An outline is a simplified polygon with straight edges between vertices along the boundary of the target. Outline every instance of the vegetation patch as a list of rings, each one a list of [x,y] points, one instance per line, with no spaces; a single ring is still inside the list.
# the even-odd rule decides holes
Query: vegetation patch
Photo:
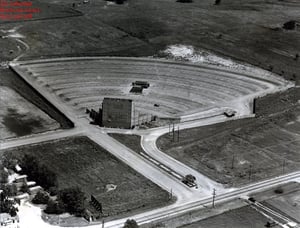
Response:
[[[5,86],[1,86],[0,82],[0,104],[1,108],[0,113],[0,126],[1,128],[0,139],[4,139],[18,136],[22,136],[37,133],[43,132],[49,130],[54,130],[59,128],[59,124],[55,120],[51,119],[48,115],[40,110],[34,105],[29,102],[13,90]]]
[[[141,137],[138,135],[119,134],[117,133],[109,133],[109,135],[129,148],[138,153],[139,152],[143,152],[143,148],[141,146]]]
[[[47,142],[35,145],[24,146],[3,151],[0,152],[6,157],[21,159],[28,155],[34,157],[40,165],[45,167],[55,174],[57,179],[58,196],[61,190],[68,188],[79,188],[84,193],[86,198],[85,203],[89,202],[92,194],[102,206],[103,216],[116,216],[140,212],[151,208],[163,206],[169,203],[169,194],[153,183],[120,161],[108,152],[87,138],[85,137],[75,137],[55,141]],[[112,184],[117,186],[114,190],[108,191],[107,185]],[[55,202],[51,202],[53,207],[60,207]]]
[[[298,104],[299,94],[299,87],[285,92],[263,98],[257,102],[257,117],[248,119],[235,120],[208,126],[184,130],[180,131],[180,141],[173,141],[173,137],[167,134],[160,137],[157,142],[158,147],[167,154],[212,178],[219,182],[232,186],[237,186],[251,182],[284,174],[288,172],[299,170],[299,156],[300,142],[297,132],[299,132],[300,126],[299,118],[300,114],[300,109]],[[271,110],[271,105],[276,108],[273,114]]]
[[[245,206],[247,207],[238,208],[210,218],[202,220],[198,222],[187,225],[181,227],[188,228],[204,228],[227,227],[238,228],[242,227],[244,228],[261,227],[265,227],[265,225],[268,221],[268,218],[265,217],[255,210],[250,207],[251,206]]]

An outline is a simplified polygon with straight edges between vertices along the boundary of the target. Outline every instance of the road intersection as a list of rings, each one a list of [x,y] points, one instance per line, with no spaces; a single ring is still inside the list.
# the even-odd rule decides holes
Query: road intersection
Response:
[[[286,183],[300,178],[300,172],[296,172],[234,189],[225,188],[220,184],[160,151],[155,144],[159,136],[169,132],[169,126],[165,126],[151,129],[136,129],[130,130],[101,128],[97,126],[89,124],[90,120],[88,118],[76,115],[71,107],[67,105],[57,96],[40,86],[38,82],[33,80],[29,77],[20,76],[26,81],[36,90],[57,108],[61,112],[65,114],[75,125],[74,129],[66,130],[61,130],[34,135],[16,139],[3,141],[0,145],[0,150],[25,145],[39,143],[51,140],[55,140],[67,137],[83,135],[86,136],[140,173],[164,189],[172,193],[177,198],[176,202],[171,205],[132,216],[139,224],[147,223],[183,214],[193,210],[197,210],[211,205],[212,195],[214,188],[217,192],[216,203],[219,203],[242,197],[251,193],[275,186],[279,184]],[[142,156],[138,153],[128,148],[108,135],[108,133],[115,133],[136,134],[141,136],[141,145],[144,151],[147,156]],[[185,129],[207,125],[222,122],[228,120],[220,111],[217,115],[215,111],[215,115],[206,115],[200,118],[176,124],[181,129]],[[183,176],[188,174],[192,174],[196,177],[199,187],[198,189],[189,188],[178,179],[159,167],[148,158],[152,158],[179,174]],[[123,225],[126,218],[105,223],[105,227],[119,227]],[[252,116],[249,110],[248,106],[234,118],[242,118]],[[242,107],[243,102],[238,105]],[[17,63],[11,63],[12,66]],[[99,223],[96,227],[100,227]]]

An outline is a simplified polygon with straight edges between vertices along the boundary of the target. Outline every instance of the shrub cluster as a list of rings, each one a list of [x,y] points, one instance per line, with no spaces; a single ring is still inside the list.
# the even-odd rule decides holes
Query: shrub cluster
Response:
[[[39,191],[32,200],[32,203],[37,204],[47,204],[50,198],[47,192],[43,191]]]
[[[36,158],[30,155],[24,155],[24,156],[21,161],[22,173],[26,174],[30,179],[34,180],[37,184],[41,186],[45,189],[47,190],[52,187],[56,187],[57,185],[57,178],[56,174],[47,168],[46,166],[39,163]]]
[[[73,187],[75,188],[67,188],[59,191],[57,197],[57,201],[51,200],[48,201],[47,206],[45,210],[45,213],[52,214],[60,214],[66,212],[73,214],[76,216],[82,216],[84,215],[85,207],[85,194],[77,187]]]

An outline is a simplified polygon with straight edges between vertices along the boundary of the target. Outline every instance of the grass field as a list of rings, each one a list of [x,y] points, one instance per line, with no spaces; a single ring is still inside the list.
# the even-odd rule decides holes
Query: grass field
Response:
[[[276,1],[278,0],[263,1],[247,0],[243,1],[235,0],[222,2],[219,6],[213,5],[213,1],[207,0],[184,4],[175,1],[155,0],[151,1],[145,0],[132,0],[123,5],[107,5],[107,1],[92,1],[88,4],[82,4],[81,0],[60,2],[53,0],[47,3],[54,9],[47,14],[53,13],[51,20],[51,15],[47,15],[48,20],[39,20],[7,24],[2,28],[7,30],[19,26],[18,31],[24,36],[23,40],[30,45],[30,50],[26,53],[27,58],[37,58],[45,56],[111,55],[142,56],[157,55],[169,45],[178,44],[191,45],[198,49],[207,49],[224,56],[228,56],[234,59],[247,62],[281,74],[286,78],[295,79],[299,74],[299,60],[295,60],[295,55],[300,52],[300,34],[299,30],[287,31],[281,28],[284,23],[290,20],[299,20],[300,4],[294,0]],[[82,12],[83,16],[56,19],[56,14],[73,14],[74,10]],[[43,8],[43,3],[37,2],[35,6]],[[73,8],[72,3],[80,4]]]
[[[22,136],[30,134],[43,132],[49,130],[54,130],[59,128],[59,124],[55,120],[51,119],[48,115],[40,110],[22,97],[17,93],[11,89],[7,87],[0,86],[0,104],[1,108],[0,113],[0,138],[1,140],[18,136]]]
[[[8,69],[0,69],[0,86],[3,86],[8,87],[12,89],[19,94],[28,101],[29,101],[44,112],[48,114],[51,118],[55,120],[59,123],[61,128],[66,129],[73,127],[73,123],[69,120],[63,115],[54,107],[48,101],[44,99],[15,73]],[[22,123],[23,128],[30,127],[27,123]]]
[[[299,119],[300,113],[300,109],[298,104],[299,96],[299,87],[280,94],[269,96],[258,102],[258,117],[254,119],[245,119],[233,121],[181,131],[180,136],[180,142],[172,142],[172,137],[167,134],[159,138],[157,142],[158,147],[167,154],[212,178],[219,182],[232,186],[236,186],[292,171],[299,170],[300,157],[299,153],[300,149],[300,136],[299,138],[300,123]],[[267,101],[275,107],[276,113],[272,113],[270,105],[265,105]],[[284,101],[287,103],[280,108],[280,103]]]
[[[40,11],[38,12],[32,13],[32,18],[30,19],[17,19],[19,20],[13,19],[8,19],[10,18],[2,19],[0,21],[0,25],[7,24],[11,24],[15,23],[24,22],[24,23],[36,20],[44,20],[54,18],[63,18],[77,16],[83,15],[80,12],[70,7],[65,7],[61,5],[53,4],[49,4],[49,2],[37,1],[37,0],[33,2],[32,2],[31,6],[27,7],[28,10],[28,8],[33,9],[37,9]],[[24,7],[20,7],[18,8],[23,8],[24,10]]]
[[[298,188],[298,190],[294,192],[289,193],[282,196],[277,197],[266,201],[265,204],[266,205],[272,208],[275,208],[275,210],[279,211],[292,218],[299,222],[300,222],[300,188]]]
[[[279,1],[275,0],[265,1],[246,0],[241,2],[237,0],[225,1],[219,6],[214,6],[211,0],[195,1],[190,4],[182,4],[175,1],[155,0],[132,0],[123,5],[107,5],[107,1],[91,1],[87,4],[82,4],[81,0],[60,2],[53,0],[46,3],[38,1],[33,2],[35,7],[41,8],[41,12],[34,20],[25,22],[19,21],[8,23],[1,22],[0,37],[0,59],[1,63],[12,59],[25,52],[25,55],[20,59],[43,58],[51,56],[75,56],[98,55],[121,56],[160,56],[160,52],[170,45],[178,44],[191,45],[198,49],[204,48],[221,55],[250,63],[281,74],[286,78],[299,77],[299,61],[295,60],[295,54],[300,52],[299,47],[299,30],[287,31],[279,28],[285,22],[292,19],[299,19],[300,4],[292,0]],[[17,91],[55,119],[64,127],[68,127],[68,122],[47,104],[27,89],[21,89],[24,92]],[[4,81],[13,80],[8,83],[11,88],[19,90],[24,85],[14,77],[6,78],[13,75],[1,69],[0,76],[1,85],[4,76]],[[29,45],[29,49],[19,42],[16,38],[23,41]],[[77,4],[73,7],[73,3]]]
[[[143,152],[143,148],[141,146],[141,137],[137,135],[120,134],[116,133],[109,133],[109,137],[110,136],[117,140],[132,150],[136,152]]]
[[[211,0],[197,1],[187,4],[179,3],[175,1],[155,0],[151,1],[145,0],[132,0],[123,5],[108,5],[103,1],[92,1],[88,4],[79,6],[77,9],[89,17],[102,22],[144,42],[154,55],[158,50],[162,50],[167,46],[173,44],[182,44],[191,45],[197,48],[202,48],[210,50],[222,55],[231,57],[235,59],[247,62],[265,69],[271,69],[287,78],[292,78],[299,77],[299,61],[294,60],[296,53],[300,53],[300,34],[299,30],[287,31],[281,28],[284,23],[290,20],[299,20],[300,5],[298,1],[290,0],[280,1],[276,0],[264,1],[247,0],[243,1],[238,0],[224,1],[216,7]],[[145,55],[146,51],[141,48],[136,52]],[[71,5],[70,0],[62,4]]]
[[[248,206],[246,206],[241,208],[232,210],[224,213],[223,214],[212,217],[200,221],[189,225],[183,226],[185,228],[213,228],[217,227],[228,228],[255,228],[264,227],[265,225],[269,220],[255,210]],[[274,228],[278,228],[281,226],[274,226]]]
[[[291,182],[286,184],[258,193],[252,195],[256,200],[261,202],[268,207],[296,221],[300,222],[300,184],[296,182]],[[281,189],[282,193],[276,193],[275,190]]]
[[[124,215],[133,212],[137,213],[148,209],[165,205],[169,202],[169,194],[150,181],[145,178],[126,165],[122,163],[109,153],[85,137],[63,139],[58,141],[47,142],[37,145],[25,146],[13,149],[2,151],[1,154],[19,157],[25,154],[29,154],[35,156],[41,163],[45,165],[57,174],[60,189],[67,187],[76,186],[80,187],[86,194],[88,198],[93,194],[103,206],[103,211],[105,215],[114,216]],[[106,187],[109,183],[118,186],[115,190],[107,192]]]

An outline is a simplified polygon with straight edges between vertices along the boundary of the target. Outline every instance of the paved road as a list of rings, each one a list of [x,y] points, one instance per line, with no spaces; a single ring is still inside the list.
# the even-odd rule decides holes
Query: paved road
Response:
[[[66,130],[56,130],[54,131],[37,134],[23,137],[12,139],[10,139],[0,142],[0,150],[2,149],[6,149],[19,146],[39,143],[52,140],[59,139],[72,136],[80,135],[84,134],[83,130],[81,128],[77,127],[72,129]]]
[[[200,198],[194,198],[194,202],[187,202],[178,206],[170,208],[172,209],[163,208],[140,214],[133,217],[139,224],[147,223],[161,219],[170,217],[178,215],[192,211],[202,209],[205,207],[211,207],[212,203],[212,196],[205,196]],[[228,201],[239,198],[244,198],[248,195],[273,187],[278,186],[276,185],[287,183],[296,179],[300,177],[300,172],[295,172],[278,177],[245,186],[233,191],[228,192],[220,194],[217,191],[216,203],[220,203]],[[116,221],[108,222],[105,227],[113,228],[122,226],[126,220],[125,219],[121,219]]]
[[[55,132],[42,135],[38,135],[31,137],[18,140],[15,142],[11,142],[1,143],[1,148],[7,148],[24,144],[36,143],[53,139],[70,136],[78,134],[84,134],[99,145],[109,151],[118,158],[160,186],[168,191],[172,190],[173,194],[177,197],[177,204],[188,199],[194,194],[193,191],[186,186],[181,184],[179,181],[161,170],[157,169],[155,165],[152,164],[122,144],[110,137],[103,131],[95,126],[89,124],[89,120],[85,118],[78,118],[71,108],[63,103],[59,98],[40,87],[35,80],[31,82],[29,78],[23,77],[30,84],[50,102],[54,105],[72,121],[75,123],[75,129],[61,132],[56,135]],[[201,191],[197,191],[196,194],[201,194]]]
[[[15,140],[6,141],[1,143],[0,148],[3,149],[23,145],[35,143],[77,135],[85,135],[102,147],[109,151],[118,158],[149,179],[168,191],[172,190],[173,194],[177,197],[177,201],[173,204],[166,207],[153,210],[133,216],[139,223],[146,223],[170,216],[177,215],[192,210],[203,208],[203,205],[208,205],[211,201],[211,193],[213,188],[217,189],[217,202],[227,201],[243,195],[295,179],[300,177],[300,173],[289,174],[279,178],[275,178],[265,181],[247,186],[237,189],[225,189],[219,184],[158,150],[155,144],[156,139],[161,135],[168,132],[168,126],[153,129],[143,130],[109,130],[100,128],[90,124],[86,118],[80,118],[74,114],[72,108],[66,105],[57,97],[39,86],[36,81],[30,81],[30,78],[24,77],[24,79],[34,87],[38,91],[50,102],[75,123],[75,128],[70,130],[59,131],[36,135]],[[191,173],[195,175],[201,187],[197,190],[191,189],[184,185],[179,181],[154,165],[133,151],[106,134],[107,132],[128,133],[136,133],[142,136],[141,144],[145,151],[147,153],[168,166],[180,173],[185,174]],[[211,124],[227,120],[224,116],[219,115],[211,118],[206,118],[187,122],[180,124],[180,129],[188,128]],[[121,227],[126,219],[108,222],[105,227]]]

